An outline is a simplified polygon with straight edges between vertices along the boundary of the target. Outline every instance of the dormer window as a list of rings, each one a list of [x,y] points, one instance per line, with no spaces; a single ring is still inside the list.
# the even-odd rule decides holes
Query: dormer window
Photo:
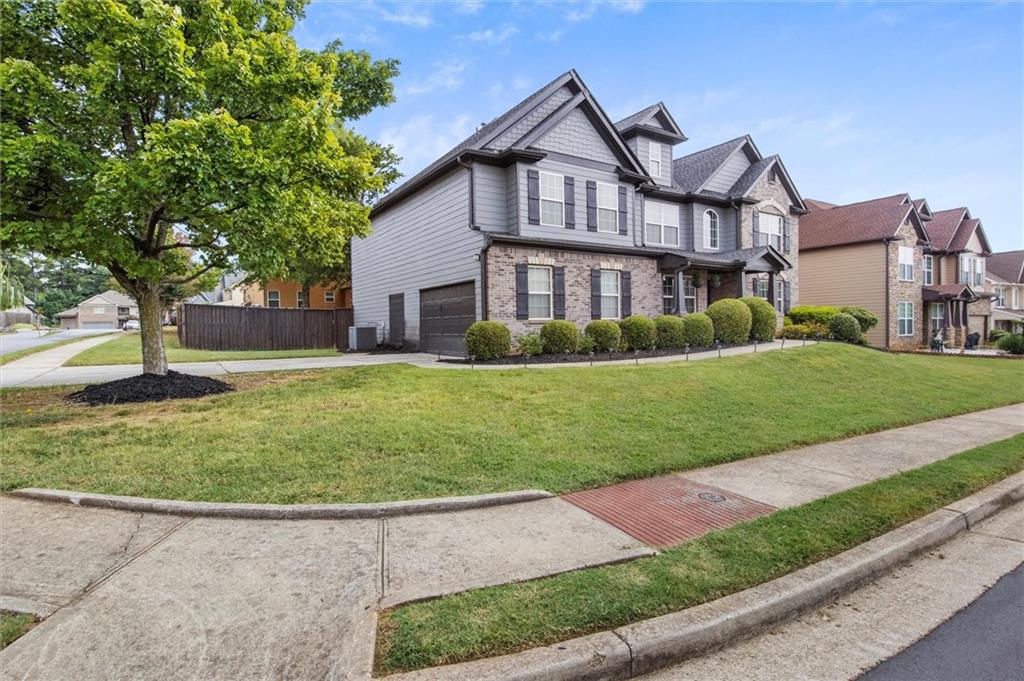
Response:
[[[650,173],[653,177],[662,177],[662,145],[659,143],[651,142],[649,146],[649,164],[648,168]]]

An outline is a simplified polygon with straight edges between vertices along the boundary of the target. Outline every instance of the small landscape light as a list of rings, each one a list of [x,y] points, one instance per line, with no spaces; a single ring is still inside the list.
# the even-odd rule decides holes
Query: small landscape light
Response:
[[[690,349],[690,345],[691,344],[687,343],[684,348],[686,361],[690,360],[689,359]]]
[[[593,365],[594,357],[595,353],[592,349],[588,354],[589,356],[590,364],[591,368]]]

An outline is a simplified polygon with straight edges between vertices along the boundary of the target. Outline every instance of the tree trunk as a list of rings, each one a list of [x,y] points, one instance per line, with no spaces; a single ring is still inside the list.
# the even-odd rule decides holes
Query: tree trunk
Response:
[[[148,282],[140,282],[137,286],[137,292],[136,299],[139,306],[140,325],[142,344],[143,372],[149,374],[166,375],[168,368],[163,342],[162,327],[163,302],[159,294],[159,286]]]

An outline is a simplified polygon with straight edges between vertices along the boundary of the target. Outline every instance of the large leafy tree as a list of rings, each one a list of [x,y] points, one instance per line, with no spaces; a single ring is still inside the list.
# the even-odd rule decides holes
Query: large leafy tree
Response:
[[[0,201],[0,245],[13,245],[55,256],[76,256],[106,268],[139,303],[145,373],[166,373],[160,321],[162,294],[219,268],[238,267],[260,279],[286,275],[292,262],[328,267],[342,263],[348,240],[369,230],[368,209],[363,198],[383,189],[389,175],[380,168],[385,151],[348,129],[345,123],[393,100],[391,79],[397,74],[396,62],[344,49],[336,42],[317,52],[298,48],[289,33],[306,4],[301,0],[2,0],[3,63],[0,67],[0,150],[5,186]]]

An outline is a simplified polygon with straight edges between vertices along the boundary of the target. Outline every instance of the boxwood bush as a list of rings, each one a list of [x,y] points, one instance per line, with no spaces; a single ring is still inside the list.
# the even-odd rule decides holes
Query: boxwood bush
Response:
[[[724,299],[715,302],[708,307],[706,313],[713,323],[715,338],[724,343],[744,343],[749,339],[752,326],[752,316],[750,310],[746,304],[737,299]]]
[[[711,345],[714,340],[714,328],[711,318],[706,314],[701,312],[689,313],[683,318],[685,342],[693,347],[706,347]]]
[[[876,314],[862,307],[851,306],[841,307],[840,312],[854,317],[858,323],[862,333],[865,333],[878,324],[880,320]]]
[[[578,350],[580,334],[576,326],[571,322],[564,320],[554,320],[546,323],[541,328],[540,335],[544,352],[552,354],[573,353]]]
[[[789,339],[801,339],[805,338],[814,340],[827,339],[830,335],[829,327],[813,322],[809,322],[802,324],[795,324],[785,325],[779,333],[779,337]]]
[[[656,328],[657,342],[657,348],[675,349],[685,347],[686,341],[685,327],[682,318],[674,315],[660,315],[654,319]]]
[[[801,324],[809,322],[813,322],[827,326],[829,320],[841,311],[838,307],[830,306],[816,306],[804,305],[794,307],[789,310],[788,316],[794,324]]]
[[[532,356],[537,356],[543,354],[543,343],[539,333],[531,332],[518,336],[516,339],[517,348],[520,354]]]
[[[466,333],[466,342],[467,354],[479,360],[488,360],[497,359],[508,355],[511,349],[511,337],[508,328],[502,323],[495,321],[478,321],[469,327]]]
[[[997,345],[998,348],[1010,354],[1017,355],[1024,355],[1024,335],[1018,334],[1010,334],[1008,333],[999,338]]]
[[[768,342],[774,339],[776,327],[776,310],[769,302],[762,298],[754,296],[749,296],[740,299],[750,310],[752,318],[752,324],[749,339],[761,342]]]
[[[851,343],[858,343],[862,337],[861,328],[857,320],[853,315],[841,312],[835,315],[830,319],[828,327],[833,339],[839,341]]]
[[[619,326],[622,333],[622,340],[627,350],[647,350],[655,348],[657,343],[657,328],[654,321],[641,315],[632,315],[620,321]]]
[[[585,335],[593,340],[593,350],[596,352],[611,352],[617,349],[620,343],[622,333],[620,327],[615,322],[608,320],[594,320],[587,325],[585,329]]]

